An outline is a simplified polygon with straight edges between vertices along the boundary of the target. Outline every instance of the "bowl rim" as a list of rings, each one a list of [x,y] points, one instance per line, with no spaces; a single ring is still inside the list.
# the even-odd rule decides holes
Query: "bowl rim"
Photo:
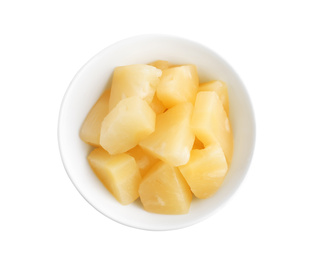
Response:
[[[237,190],[240,188],[248,173],[256,147],[256,122],[255,113],[252,101],[246,87],[241,78],[229,63],[221,56],[213,50],[201,43],[183,37],[166,34],[139,34],[134,36],[125,38],[109,45],[99,51],[85,62],[76,73],[68,85],[63,97],[59,108],[57,126],[57,135],[59,152],[63,166],[71,182],[79,193],[90,205],[100,213],[110,219],[120,224],[136,229],[152,231],[163,231],[176,230],[188,227],[203,221],[213,215],[218,211],[237,194]],[[251,127],[252,125],[252,142],[250,145],[250,152],[248,160],[246,160],[244,173],[238,185],[236,185],[231,194],[221,201],[215,209],[211,212],[195,219],[171,228],[150,228],[132,224],[119,220],[109,214],[103,212],[90,201],[81,191],[73,179],[67,166],[65,156],[62,148],[61,135],[61,125],[63,108],[68,96],[72,90],[77,79],[84,70],[99,56],[104,54],[112,49],[122,45],[131,43],[133,41],[140,41],[141,39],[156,38],[172,39],[179,41],[183,41],[195,46],[206,49],[208,51],[228,66],[228,67],[237,78],[244,90],[252,118]]]

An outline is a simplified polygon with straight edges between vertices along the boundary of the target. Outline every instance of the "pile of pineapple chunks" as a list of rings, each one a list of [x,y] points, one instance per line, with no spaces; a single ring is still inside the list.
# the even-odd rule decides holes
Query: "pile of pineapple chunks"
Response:
[[[233,148],[233,137],[229,117],[229,105],[227,85],[223,82],[216,80],[200,84],[196,65],[173,65],[166,61],[160,60],[149,64],[139,64],[117,67],[114,71],[111,87],[105,91],[94,105],[87,116],[80,130],[80,139],[96,148],[88,156],[88,161],[93,171],[111,194],[123,205],[128,205],[140,197],[144,209],[149,212],[161,214],[185,214],[189,212],[193,195],[201,200],[211,197],[220,187],[227,173],[232,158]]]

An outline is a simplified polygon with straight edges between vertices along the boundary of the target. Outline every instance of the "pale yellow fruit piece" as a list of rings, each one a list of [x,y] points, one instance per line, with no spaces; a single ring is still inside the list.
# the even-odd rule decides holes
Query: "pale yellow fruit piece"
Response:
[[[213,91],[201,91],[203,92],[198,92],[195,103],[192,117],[191,122],[191,126],[197,138],[206,146],[215,143],[219,143],[222,148],[228,163],[230,163],[232,158],[233,148],[233,137],[230,122],[225,111],[221,102],[217,94]]]
[[[150,65],[162,70],[166,69],[170,67],[170,63],[168,61],[162,60],[159,60],[155,61],[149,64]]]
[[[91,152],[88,157],[88,161],[92,169],[96,175],[108,190],[121,204],[126,205],[131,203],[136,200],[139,196],[138,191],[141,180],[141,176],[137,165],[134,158],[127,154],[109,155],[106,151],[101,148],[97,148]]]
[[[164,105],[162,103],[158,98],[157,95],[154,95],[152,102],[150,103],[150,107],[153,109],[156,114],[158,114],[163,113],[166,109]]]
[[[199,90],[197,91],[215,91],[218,95],[220,99],[227,114],[228,116],[229,114],[229,101],[227,84],[224,82],[219,80],[215,80],[209,82],[203,83],[199,85]]]
[[[139,193],[141,201],[145,210],[153,213],[164,214],[185,214],[189,212],[190,205],[192,198],[192,194],[188,185],[183,177],[177,168],[169,165],[161,161],[156,163],[143,178],[139,188]]]
[[[158,86],[160,76],[162,75],[162,71],[152,66],[143,64],[134,64],[136,65],[123,66],[115,68],[112,81],[111,94],[109,102],[109,110],[111,110],[116,106],[118,102],[125,98],[135,96],[139,97],[144,100],[148,103],[151,103],[153,99],[156,89],[157,84]]]
[[[140,171],[142,177],[143,176],[147,173],[147,171],[159,160],[153,156],[146,151],[145,151],[138,145],[136,146],[126,153],[130,155],[135,159]]]
[[[155,120],[156,116],[154,111],[150,107],[147,102],[138,97],[135,96],[121,100],[109,113],[104,119],[102,123],[100,141],[101,146],[111,154],[116,154],[125,152],[134,147],[143,139],[152,133],[155,128]]]
[[[170,68],[163,70],[163,71],[156,93],[160,101],[164,104],[166,108],[170,108],[180,103],[185,102],[189,102],[194,103],[198,89],[199,81],[196,66],[194,65],[184,65]]]
[[[156,157],[174,166],[178,166],[187,163],[194,141],[195,137],[191,129],[190,124],[191,115],[193,110],[193,104],[186,102],[185,103],[181,103],[169,109],[162,114],[156,116],[156,122],[155,131],[150,135],[139,143],[141,147],[149,152]]]
[[[191,190],[197,198],[204,199],[209,197],[213,195],[219,189],[222,184],[228,170],[227,162],[222,149],[219,144],[214,144],[206,147],[206,148],[199,150],[192,150],[191,153],[190,159],[187,164],[178,167],[191,189]]]
[[[97,101],[91,109],[88,114],[84,121],[80,130],[80,138],[85,142],[91,145],[96,146],[100,146],[100,140],[101,124],[104,118],[108,113],[109,112],[108,101],[109,103],[110,90],[106,90]]]

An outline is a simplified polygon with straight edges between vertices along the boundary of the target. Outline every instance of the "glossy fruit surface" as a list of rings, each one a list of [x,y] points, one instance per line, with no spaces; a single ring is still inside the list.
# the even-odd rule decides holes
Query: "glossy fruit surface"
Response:
[[[138,97],[134,96],[121,100],[109,113],[102,121],[100,142],[101,146],[111,154],[116,154],[125,152],[134,147],[143,139],[151,134],[155,128],[155,113],[145,101]]]
[[[108,104],[110,95],[110,90],[106,90],[97,101],[91,109],[88,114],[80,130],[80,138],[85,142],[93,146],[100,146],[100,139],[101,125],[104,118],[107,114],[108,114],[109,110]]]
[[[233,148],[233,136],[229,119],[217,94],[213,91],[202,91],[198,92],[195,103],[191,121],[191,126],[197,138],[206,146],[216,143],[219,143],[222,148],[225,155],[229,164],[232,158]]]
[[[227,162],[222,149],[219,144],[215,144],[206,147],[206,148],[198,150],[196,149],[191,151],[191,155],[190,159],[187,164],[178,167],[182,174],[186,180],[195,196],[201,199],[207,198],[214,194],[220,187],[228,170]]]
[[[195,137],[191,129],[190,124],[191,117],[193,109],[193,104],[186,102],[185,103],[181,103],[169,109],[165,112],[156,116],[156,122],[155,131],[139,143],[142,148],[148,151],[153,155],[158,158],[174,166],[185,164],[189,160],[190,154],[194,141]]]
[[[215,91],[219,97],[228,116],[229,114],[229,101],[227,84],[225,82],[218,80],[214,80],[216,81],[212,81],[200,84],[199,87],[198,91]]]
[[[145,151],[138,145],[128,151],[127,153],[135,159],[140,171],[141,175],[144,176],[147,172],[158,160],[157,158],[156,158],[146,151]]]
[[[138,97],[146,101],[148,104],[151,103],[154,96],[156,89],[157,84],[158,86],[160,76],[162,75],[162,71],[152,66],[143,64],[136,64],[132,65],[117,67],[114,71],[111,89],[111,94],[109,102],[109,109],[112,110],[122,99],[134,96]]]
[[[192,198],[192,194],[188,185],[178,169],[163,162],[159,162],[153,166],[147,174],[143,178],[139,188],[139,192],[141,201],[143,205],[144,209],[150,212],[162,214],[184,214],[188,213],[190,206]]]
[[[180,103],[185,102],[189,102],[194,103],[199,84],[199,80],[197,72],[197,69],[195,65],[184,65],[170,68],[163,70],[158,87],[156,93],[159,100],[163,103],[166,108],[170,108]]]
[[[137,165],[133,157],[127,154],[109,155],[104,149],[100,148],[96,148],[90,153],[88,157],[88,161],[92,169],[96,175],[109,191],[121,204],[126,205],[130,204],[139,197],[138,190],[141,180],[141,176]]]

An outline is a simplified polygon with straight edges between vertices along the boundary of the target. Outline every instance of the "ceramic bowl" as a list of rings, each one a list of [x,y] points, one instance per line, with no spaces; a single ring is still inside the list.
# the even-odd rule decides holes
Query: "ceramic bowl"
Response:
[[[171,230],[190,226],[207,218],[228,201],[237,190],[247,173],[252,157],[255,141],[255,120],[251,102],[247,90],[239,76],[227,62],[212,50],[201,44],[186,39],[164,35],[142,35],[120,41],[106,48],[89,60],[78,72],[70,84],[63,99],[59,115],[58,134],[59,145],[62,161],[70,179],[82,196],[96,209],[107,217],[122,224],[136,228],[148,230]],[[105,88],[109,87],[114,68],[118,66],[142,63],[146,64],[156,60],[167,60],[174,64],[196,64],[201,82],[212,80],[221,80],[227,83],[230,103],[230,117],[234,138],[234,150],[232,162],[229,171],[221,188],[212,198],[202,200],[193,199],[189,213],[184,215],[163,215],[146,212],[138,201],[126,206],[119,204],[100,182],[90,168],[87,161],[87,156],[92,149],[79,138],[79,130],[88,112]]]

